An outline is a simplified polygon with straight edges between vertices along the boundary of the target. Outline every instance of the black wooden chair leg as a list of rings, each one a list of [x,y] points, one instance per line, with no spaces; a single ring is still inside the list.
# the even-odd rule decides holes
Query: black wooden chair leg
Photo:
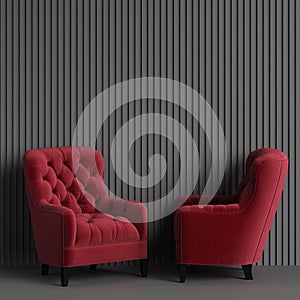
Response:
[[[66,287],[68,286],[69,276],[69,272],[68,268],[61,267],[61,274],[60,272],[61,278],[61,286]]]
[[[89,269],[92,271],[96,271],[97,267],[97,264],[93,264],[89,266]]]
[[[182,264],[179,264],[179,269],[180,279],[180,283],[184,283],[186,279],[186,265]]]
[[[140,261],[140,266],[141,276],[143,277],[147,277],[148,275],[148,261],[147,259],[143,259],[141,260]]]
[[[42,264],[42,269],[41,274],[44,275],[48,275],[49,271],[49,265],[45,264]]]
[[[249,265],[242,265],[243,270],[245,275],[245,279],[248,280],[253,280],[252,269],[252,264],[247,264]]]

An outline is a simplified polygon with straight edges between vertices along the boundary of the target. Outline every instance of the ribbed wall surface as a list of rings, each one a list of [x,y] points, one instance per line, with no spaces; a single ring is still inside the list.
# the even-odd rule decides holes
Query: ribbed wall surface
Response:
[[[147,76],[162,76],[181,81],[201,93],[212,106],[217,114],[224,129],[228,148],[228,164],[221,192],[229,193],[234,190],[243,173],[243,164],[249,152],[257,147],[275,147],[283,150],[290,157],[290,167],[283,197],[261,263],[267,265],[300,265],[300,205],[297,201],[299,197],[300,121],[297,115],[300,111],[300,1],[296,0],[184,0],[167,1],[137,0],[67,0],[63,1],[53,0],[1,0],[0,14],[1,54],[1,75],[0,90],[1,94],[0,227],[0,265],[27,265],[36,264],[36,260],[22,171],[22,157],[25,151],[32,148],[70,145],[77,120],[84,107],[100,92],[118,82],[136,77]],[[159,152],[163,153],[170,162],[166,181],[153,190],[135,190],[118,181],[109,162],[109,144],[117,128],[135,115],[155,111],[170,115],[186,125],[192,132],[199,146],[203,166],[195,193],[200,193],[209,171],[210,152],[203,133],[191,117],[177,108],[149,99],[125,107],[112,115],[98,138],[99,149],[104,152],[106,164],[106,181],[119,196],[145,202],[155,199],[172,188],[178,172],[177,155],[172,146],[166,139],[153,136],[137,141],[132,158],[135,170],[144,174],[149,154]],[[172,231],[172,217],[149,224],[151,264],[171,264],[175,258]]]

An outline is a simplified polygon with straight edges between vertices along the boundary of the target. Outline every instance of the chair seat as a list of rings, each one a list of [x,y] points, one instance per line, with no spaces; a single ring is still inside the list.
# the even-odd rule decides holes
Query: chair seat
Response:
[[[76,214],[76,223],[77,229],[75,245],[77,247],[96,246],[106,244],[118,243],[127,242],[133,242],[140,241],[140,236],[138,231],[136,227],[127,219],[121,216],[117,217],[108,214],[100,213],[95,213],[91,214],[84,213],[80,214]]]

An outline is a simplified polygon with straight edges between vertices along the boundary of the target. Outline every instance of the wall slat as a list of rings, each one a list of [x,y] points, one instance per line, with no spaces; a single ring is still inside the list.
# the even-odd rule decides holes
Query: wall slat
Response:
[[[0,0],[0,94],[1,98],[0,107],[0,265],[33,265],[37,264],[23,175],[22,158],[25,151],[32,148],[70,145],[77,120],[83,110],[97,94],[109,87],[124,80],[145,76],[161,76],[181,81],[201,93],[216,112],[225,132],[228,150],[228,162],[220,193],[230,193],[234,191],[244,171],[244,163],[249,151],[259,147],[274,147],[282,150],[289,156],[290,166],[283,196],[260,265],[300,265],[300,236],[299,232],[300,206],[297,201],[300,196],[299,184],[300,126],[297,114],[300,110],[300,19],[300,3],[296,0],[242,0],[167,0],[112,0],[41,0]],[[173,187],[180,173],[177,152],[166,138],[151,135],[136,141],[130,156],[130,162],[138,174],[146,175],[148,171],[148,157],[155,153],[164,153],[169,163],[166,178],[154,189],[137,189],[126,184],[117,177],[110,162],[110,145],[116,132],[123,124],[136,115],[157,112],[168,115],[184,124],[192,134],[199,147],[201,166],[199,181],[194,192],[201,193],[210,169],[211,153],[202,128],[183,110],[156,99],[145,99],[123,107],[112,114],[97,138],[97,146],[104,154],[106,165],[105,181],[118,196],[145,202],[149,202],[159,198]],[[150,261],[151,265],[169,265],[174,263],[173,218],[169,216],[149,224],[150,241],[149,245]],[[187,136],[178,136],[178,127],[166,128],[167,124],[160,122],[153,124],[149,121],[146,126],[160,130],[166,129],[170,137],[183,141]],[[113,155],[120,164],[128,159],[120,148]],[[185,100],[185,90],[181,90],[181,101],[188,108],[191,104]],[[141,91],[124,89],[121,93],[138,95]],[[210,112],[204,111],[207,129],[213,125],[208,121]],[[161,165],[157,163],[154,170],[159,177],[162,173]],[[111,108],[117,102],[113,91],[110,97]],[[102,113],[101,101],[93,114]],[[96,124],[84,123],[95,133]],[[123,148],[128,147],[128,139],[123,139]],[[128,174],[128,169],[122,168],[123,174]],[[196,103],[192,110],[200,110]],[[128,137],[134,137],[134,132],[129,132]],[[90,135],[83,137],[88,143]],[[187,156],[186,160],[194,158]]]

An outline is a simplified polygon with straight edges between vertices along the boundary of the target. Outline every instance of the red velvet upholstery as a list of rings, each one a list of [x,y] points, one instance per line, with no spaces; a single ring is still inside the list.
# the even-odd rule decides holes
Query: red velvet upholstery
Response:
[[[261,258],[265,243],[281,197],[288,167],[288,159],[284,153],[273,149],[259,149],[252,152],[247,159],[246,172],[235,194],[226,196],[215,196],[207,206],[198,205],[201,196],[192,196],[177,211],[175,217],[175,233],[177,261],[181,264],[212,265],[246,265],[258,262]]]
[[[129,260],[147,259],[147,209],[143,204],[133,201],[114,198],[108,196],[103,180],[104,168],[104,162],[101,154],[93,149],[85,147],[62,147],[60,148],[47,148],[30,150],[24,156],[24,169],[29,200],[29,204],[38,258],[41,263],[56,266],[66,267]],[[142,217],[143,223],[132,223],[130,219],[138,214]]]

